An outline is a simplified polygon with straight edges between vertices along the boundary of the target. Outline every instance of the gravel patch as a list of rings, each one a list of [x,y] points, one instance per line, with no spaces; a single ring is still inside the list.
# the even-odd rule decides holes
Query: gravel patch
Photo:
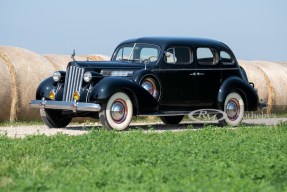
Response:
[[[12,127],[14,126],[6,127],[0,127],[0,135],[5,135],[5,133],[8,137],[15,138],[22,138],[28,135],[40,135],[44,134],[49,136],[58,134],[58,133],[70,135],[79,135],[88,133],[91,129],[96,128],[101,128],[101,124],[95,123],[88,123],[86,124],[72,125],[65,128],[58,129],[54,128],[49,128],[46,126],[22,126]],[[158,122],[156,123],[132,123],[130,127],[132,129],[136,129],[140,127],[148,132],[160,132],[169,130],[170,131],[181,131],[189,129],[196,130],[204,128],[204,122],[198,122],[186,121],[178,125],[164,125]],[[281,122],[287,122],[287,118],[267,118],[265,119],[247,119],[243,120],[242,124],[248,126],[265,125],[269,126],[276,125]],[[211,122],[210,125],[217,125],[217,122]]]

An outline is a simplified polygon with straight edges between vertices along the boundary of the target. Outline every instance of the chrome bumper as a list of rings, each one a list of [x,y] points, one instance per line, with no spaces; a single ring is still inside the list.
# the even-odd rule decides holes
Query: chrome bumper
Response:
[[[42,99],[44,100],[31,100],[30,104],[29,102],[30,107],[35,108],[41,108],[54,109],[67,110],[71,110],[75,112],[78,111],[86,111],[97,112],[101,110],[101,106],[99,104],[91,103],[76,102],[76,101],[73,102],[57,101],[46,100]]]

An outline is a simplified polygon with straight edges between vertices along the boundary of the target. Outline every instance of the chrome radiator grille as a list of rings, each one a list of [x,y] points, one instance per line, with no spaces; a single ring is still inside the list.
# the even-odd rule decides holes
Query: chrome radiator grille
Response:
[[[85,69],[73,66],[71,66],[67,69],[64,88],[63,101],[73,101],[73,93],[76,91],[80,92],[82,85],[83,80],[84,70]]]

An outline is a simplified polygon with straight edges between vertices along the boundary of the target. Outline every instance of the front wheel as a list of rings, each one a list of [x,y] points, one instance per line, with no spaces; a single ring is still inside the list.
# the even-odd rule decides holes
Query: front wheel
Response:
[[[61,128],[65,127],[71,122],[72,118],[65,117],[60,110],[46,109],[40,109],[40,114],[42,119],[46,125],[50,128]]]
[[[238,126],[241,122],[244,116],[244,101],[241,96],[237,93],[236,92],[232,92],[227,95],[227,96],[224,103],[224,112],[226,113],[227,117],[224,119],[219,121],[219,124],[223,126],[227,125],[234,126]]]
[[[99,118],[103,126],[110,130],[114,129],[115,130],[122,130],[126,129],[129,125],[131,121],[133,114],[133,105],[128,95],[122,92],[117,92],[110,97],[106,105],[103,105],[102,108],[101,112],[99,114]]]
[[[175,125],[179,124],[182,120],[184,116],[182,115],[178,115],[180,116],[161,116],[160,118],[163,123],[169,125]]]

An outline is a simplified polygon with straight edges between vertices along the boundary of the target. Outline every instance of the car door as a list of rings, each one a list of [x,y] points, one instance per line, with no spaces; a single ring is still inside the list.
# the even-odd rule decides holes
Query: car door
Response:
[[[164,59],[160,65],[159,74],[161,80],[162,86],[162,91],[161,108],[174,108],[179,109],[179,107],[183,109],[188,108],[196,101],[193,99],[197,98],[196,93],[197,85],[196,81],[196,77],[191,75],[195,69],[193,53],[192,49],[189,47],[178,46],[169,47],[165,52]]]
[[[214,47],[202,47],[198,46],[200,47],[196,47],[196,61],[197,71],[195,75],[196,75],[198,84],[198,91],[197,91],[199,99],[199,105],[203,107],[211,107],[215,105],[216,105],[217,96],[221,83],[221,77],[222,73],[219,62],[219,57],[218,50]]]

